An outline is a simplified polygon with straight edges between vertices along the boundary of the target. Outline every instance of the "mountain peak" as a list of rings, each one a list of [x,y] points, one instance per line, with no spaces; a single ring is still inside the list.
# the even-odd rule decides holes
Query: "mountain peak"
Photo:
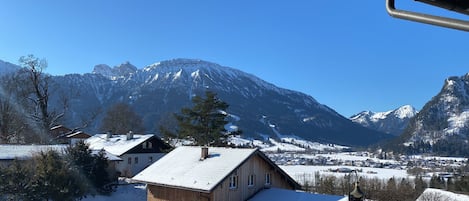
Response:
[[[412,106],[410,105],[404,105],[393,111],[394,115],[399,118],[403,119],[404,118],[410,118],[416,115],[418,111]]]
[[[350,117],[352,121],[361,125],[365,127],[384,132],[390,134],[397,135],[401,134],[403,130],[408,124],[410,119],[417,114],[417,110],[413,107],[409,105],[405,105],[396,109],[384,112],[380,112],[364,111]]]
[[[99,74],[111,79],[115,79],[119,77],[124,77],[134,73],[137,71],[137,68],[128,61],[125,62],[119,65],[115,66],[111,68],[109,65],[103,64],[99,64],[95,66],[93,71],[91,72],[94,74]]]

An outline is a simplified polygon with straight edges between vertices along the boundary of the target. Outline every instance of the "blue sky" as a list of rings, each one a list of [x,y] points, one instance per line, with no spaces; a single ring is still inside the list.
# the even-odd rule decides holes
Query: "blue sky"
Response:
[[[318,1],[314,0],[284,1],[243,0],[233,1],[207,0],[200,1],[182,0],[161,1],[135,0],[130,1],[116,0],[53,0],[35,1],[16,0],[12,1],[0,1],[0,60],[16,63],[20,56],[31,54],[47,60],[49,64],[47,72],[56,75],[91,72],[94,65],[103,63],[112,66],[128,61],[140,68],[162,60],[177,58],[188,58],[201,59],[236,68],[255,75],[278,86],[306,93],[345,116],[349,116],[362,110],[385,111],[409,104],[419,109],[440,91],[446,77],[463,75],[469,72],[468,61],[469,33],[391,18],[386,12],[384,0],[372,0],[350,1],[336,0]],[[397,8],[441,14],[449,13],[409,0],[397,0]],[[464,19],[469,19],[465,16],[449,14]]]

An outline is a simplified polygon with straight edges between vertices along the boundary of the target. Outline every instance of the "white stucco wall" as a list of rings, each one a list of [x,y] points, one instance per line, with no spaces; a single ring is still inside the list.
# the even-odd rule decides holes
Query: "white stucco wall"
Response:
[[[126,154],[119,156],[123,161],[119,161],[116,165],[116,167],[117,171],[121,172],[121,176],[130,177],[132,177],[153,163],[161,158],[166,154],[164,153],[140,153],[136,154]],[[152,157],[152,161],[150,161],[150,157]],[[129,157],[131,161],[129,165]],[[136,162],[136,157],[138,162],[137,164]]]

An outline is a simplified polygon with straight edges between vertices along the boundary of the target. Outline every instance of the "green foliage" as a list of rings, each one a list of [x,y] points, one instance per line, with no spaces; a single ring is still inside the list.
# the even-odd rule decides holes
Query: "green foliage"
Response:
[[[33,173],[32,169],[28,168],[31,164],[23,165],[22,166],[19,162],[15,161],[6,168],[0,168],[1,181],[0,182],[0,200],[28,200],[28,194],[31,190],[30,183],[30,179]]]
[[[77,170],[84,178],[87,184],[91,185],[92,189],[96,189],[97,192],[102,193],[107,193],[111,190],[106,185],[112,182],[108,172],[108,162],[104,150],[102,150],[96,154],[92,154],[92,153],[87,144],[82,141],[80,141],[73,146],[70,146],[67,150],[67,156],[69,161],[73,164],[73,168]]]
[[[26,201],[45,200],[63,201],[74,200],[78,200],[88,194],[103,193],[108,193],[110,190],[107,185],[112,181],[107,171],[108,165],[104,150],[95,155],[93,155],[85,143],[81,142],[76,146],[67,148],[65,156],[55,151],[42,152],[37,155],[31,160],[16,160],[7,167],[0,167],[0,200],[22,200]]]
[[[87,194],[86,187],[80,179],[78,172],[67,163],[63,159],[57,151],[50,151],[46,152],[42,152],[35,158],[34,162],[36,167],[31,184],[33,200],[75,200],[76,198],[80,198]]]
[[[181,109],[181,114],[175,114],[175,117],[178,122],[178,127],[179,129],[175,135],[181,138],[188,137],[194,139],[197,145],[201,145],[220,146],[226,144],[226,131],[224,127],[228,122],[226,120],[227,115],[225,112],[229,105],[216,97],[216,93],[208,91],[205,94],[205,98],[196,95],[192,100],[194,106],[191,108],[185,108]]]

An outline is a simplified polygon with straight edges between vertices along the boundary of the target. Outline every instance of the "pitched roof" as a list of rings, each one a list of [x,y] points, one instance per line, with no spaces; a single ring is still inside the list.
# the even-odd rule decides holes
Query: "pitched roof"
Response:
[[[200,160],[201,154],[201,147],[197,147],[181,146],[172,151],[156,162],[135,176],[133,180],[146,183],[198,190],[205,191],[210,191],[253,154],[259,149],[246,149],[232,148],[210,147],[209,150],[209,157],[203,160]]]
[[[73,138],[86,139],[92,136],[88,134],[83,132],[84,131],[78,131],[73,133],[72,133],[65,136],[67,138]]]
[[[113,135],[109,138],[107,138],[107,134],[97,134],[85,140],[86,143],[89,144],[89,148],[95,150],[99,150],[103,149],[108,152],[117,156],[120,156],[128,151],[144,142],[154,136],[153,134],[146,134],[144,135],[134,134],[132,139],[127,140],[127,135]]]
[[[63,152],[64,152],[67,147],[67,145],[0,145],[0,160],[26,159],[34,157],[33,156],[33,155],[41,152],[45,152],[51,150],[57,151],[62,153]]]
[[[252,198],[247,201],[263,201],[267,200],[272,201],[282,201],[286,200],[291,201],[348,201],[348,197],[342,196],[333,195],[315,194],[305,192],[289,190],[276,188],[269,188],[271,189],[266,189],[261,191],[258,193]]]

